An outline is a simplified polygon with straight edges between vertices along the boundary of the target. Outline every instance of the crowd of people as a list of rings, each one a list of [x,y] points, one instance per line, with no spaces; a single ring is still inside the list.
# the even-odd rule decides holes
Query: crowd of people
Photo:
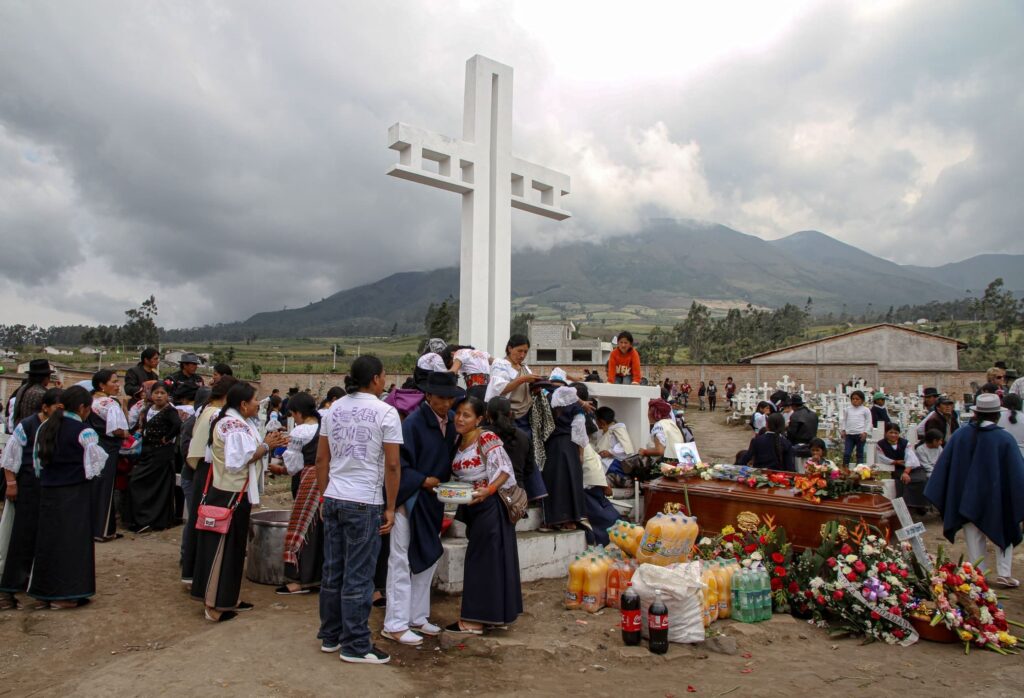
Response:
[[[106,368],[71,388],[50,387],[50,365],[44,360],[31,361],[27,379],[8,404],[10,438],[0,460],[12,522],[0,588],[0,609],[17,608],[24,593],[40,608],[66,609],[86,604],[95,593],[94,546],[121,538],[116,526],[139,532],[164,530],[183,520],[180,548],[181,579],[209,622],[225,622],[254,607],[240,598],[250,515],[264,493],[265,473],[290,479],[293,502],[284,543],[285,584],[275,591],[283,595],[319,593],[321,649],[356,663],[386,663],[390,656],[374,644],[367,621],[374,607],[385,607],[382,638],[409,646],[441,633],[478,634],[513,623],[523,611],[515,525],[534,501],[544,531],[583,530],[592,543],[608,544],[606,529],[620,516],[609,499],[613,486],[655,476],[694,436],[683,415],[692,386],[665,381],[662,397],[648,403],[650,434],[639,448],[611,408],[590,398],[587,380],[573,381],[560,368],[539,376],[526,363],[530,341],[514,334],[498,359],[473,347],[429,340],[408,382],[389,386],[382,362],[370,355],[353,361],[344,385],[330,388],[320,401],[298,389],[259,400],[255,386],[235,378],[228,365],[216,365],[209,387],[197,371],[199,357],[184,353],[178,371],[163,379],[156,373],[159,355],[149,348],[123,377]],[[999,581],[1013,587],[1008,556],[1021,537],[1007,524],[1024,518],[1020,487],[1024,476],[1024,420],[1016,387],[1003,390],[998,372],[979,391],[972,420],[963,426],[949,399],[930,388],[924,393],[927,414],[916,427],[920,442],[912,448],[876,393],[868,409],[863,392],[854,390],[842,424],[844,465],[862,458],[873,423],[886,423],[885,437],[875,445],[877,462],[892,465],[898,493],[918,512],[933,504],[943,515],[947,536],[963,527],[972,556],[990,539],[998,546]],[[750,422],[754,436],[735,462],[792,472],[797,458],[828,468],[826,444],[817,437],[818,417],[797,394],[777,393],[758,406]],[[430,587],[442,551],[441,536],[451,520],[434,490],[450,481],[470,486],[473,500],[454,512],[468,539],[460,616],[445,625],[430,618]],[[631,336],[622,332],[608,367],[609,379],[624,383],[643,382]],[[709,380],[702,397],[715,409],[717,390]],[[736,387],[730,376],[724,387],[730,402]],[[986,498],[1003,498],[999,506],[985,506]]]
[[[605,529],[618,516],[608,500],[607,470],[634,453],[628,434],[609,408],[602,408],[600,426],[584,383],[572,383],[563,372],[537,377],[525,363],[530,341],[513,335],[501,359],[482,351],[432,340],[407,384],[388,388],[381,361],[364,355],[352,363],[344,387],[332,387],[320,402],[298,389],[259,400],[252,384],[235,379],[228,365],[218,365],[208,386],[199,372],[197,356],[185,353],[176,372],[161,379],[157,350],[143,350],[139,363],[121,374],[104,368],[86,382],[62,389],[50,386],[52,372],[46,360],[31,361],[27,379],[8,405],[12,435],[2,455],[8,510],[15,515],[0,586],[2,609],[16,608],[30,598],[38,609],[84,606],[95,593],[94,546],[123,538],[118,528],[142,533],[164,530],[184,521],[179,549],[181,578],[209,622],[226,622],[253,607],[240,597],[250,515],[264,493],[265,474],[292,479],[293,502],[284,545],[285,582],[277,594],[319,594],[321,649],[351,662],[384,663],[389,655],[372,643],[367,620],[373,606],[386,607],[382,637],[409,646],[438,633],[476,634],[514,622],[523,611],[515,528],[528,500],[541,503],[544,531],[584,528],[591,539],[607,542]],[[472,486],[473,502],[459,507],[454,518],[464,524],[468,540],[461,613],[447,625],[431,622],[429,588],[442,551],[440,535],[449,522],[434,489],[449,480]],[[675,424],[655,428],[654,443],[673,443]]]

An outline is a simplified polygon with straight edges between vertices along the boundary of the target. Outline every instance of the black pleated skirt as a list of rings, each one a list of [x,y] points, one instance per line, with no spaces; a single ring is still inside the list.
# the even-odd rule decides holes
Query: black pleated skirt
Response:
[[[173,522],[173,514],[175,475],[174,470],[175,447],[174,443],[149,450],[144,447],[140,459],[131,471],[129,487],[135,528],[140,529],[147,526],[155,530],[170,528]]]
[[[195,523],[197,519],[198,506],[202,498],[202,491],[211,465],[205,461],[200,461],[196,468],[193,477],[193,487],[188,516],[182,535],[182,544],[181,579],[185,582],[192,582],[194,575],[196,552],[196,534]]]
[[[100,443],[108,454],[107,460],[99,476],[89,481],[91,490],[92,508],[92,537],[97,538],[102,538],[114,535],[116,531],[116,517],[113,504],[113,500],[119,451],[117,446],[110,446]]]
[[[195,563],[191,593],[192,598],[204,601],[205,605],[223,611],[237,607],[244,569],[251,505],[245,493],[233,514],[231,524],[226,534],[195,530]],[[211,485],[206,499],[207,504],[226,508],[237,494],[216,489]],[[196,499],[202,498],[201,490]]]
[[[95,592],[95,562],[91,523],[93,483],[87,481],[79,484],[56,487],[40,487],[39,516],[35,556],[28,591],[29,595],[40,600],[49,601],[75,600],[91,597]]]
[[[509,520],[503,503],[494,495],[477,505],[459,507],[459,519],[466,524],[468,543],[465,561],[462,601],[460,618],[468,621],[499,625],[513,623],[523,611],[517,543],[514,526]]]
[[[23,466],[17,476],[17,499],[13,504],[15,517],[11,532],[6,561],[0,580],[0,592],[14,593],[26,591],[35,556],[37,533],[39,522],[40,485],[31,466]],[[9,501],[5,506],[13,506]]]

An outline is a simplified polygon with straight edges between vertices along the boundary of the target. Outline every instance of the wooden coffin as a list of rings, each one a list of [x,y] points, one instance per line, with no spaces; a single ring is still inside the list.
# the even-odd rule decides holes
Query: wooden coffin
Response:
[[[796,495],[794,489],[769,488],[755,489],[736,482],[714,480],[706,481],[695,478],[680,480],[660,478],[642,485],[645,492],[645,516],[649,519],[660,512],[679,510],[686,511],[684,487],[687,491],[692,515],[697,517],[700,528],[709,535],[716,535],[726,525],[736,525],[738,516],[745,511],[757,514],[763,522],[765,513],[774,518],[774,525],[784,527],[790,542],[797,548],[818,547],[822,524],[835,519],[853,526],[861,520],[882,530],[893,532],[900,526],[890,499],[877,494],[860,493],[848,495],[840,499],[824,500],[817,504],[807,501]]]

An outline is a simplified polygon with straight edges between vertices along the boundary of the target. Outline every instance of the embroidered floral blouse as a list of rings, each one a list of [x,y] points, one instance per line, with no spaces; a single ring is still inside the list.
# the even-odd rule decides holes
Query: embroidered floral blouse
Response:
[[[456,481],[472,483],[480,482],[493,483],[501,473],[506,473],[508,478],[504,486],[517,485],[511,462],[500,438],[491,431],[483,431],[476,442],[457,452],[452,466],[453,476]]]

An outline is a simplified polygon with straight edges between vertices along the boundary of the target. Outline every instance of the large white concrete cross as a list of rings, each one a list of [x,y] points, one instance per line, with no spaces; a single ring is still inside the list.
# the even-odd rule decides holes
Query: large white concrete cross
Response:
[[[477,54],[467,61],[463,133],[462,141],[399,122],[389,128],[389,148],[399,151],[399,163],[391,167],[387,174],[462,194],[459,341],[501,356],[510,333],[511,309],[511,207],[558,220],[568,218],[570,213],[561,208],[561,197],[569,193],[569,176],[521,159],[512,155],[512,68]]]

